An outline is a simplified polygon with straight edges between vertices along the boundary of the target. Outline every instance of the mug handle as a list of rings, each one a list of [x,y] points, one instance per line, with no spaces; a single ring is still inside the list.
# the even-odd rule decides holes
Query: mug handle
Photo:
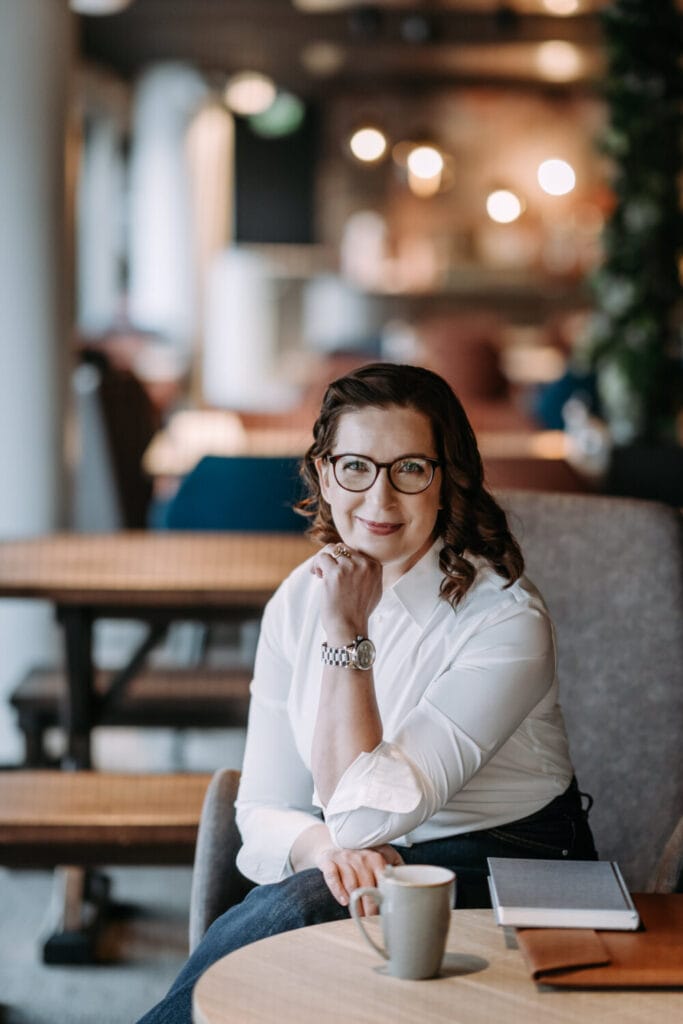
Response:
[[[369,886],[363,886],[352,891],[350,901],[350,912],[351,916],[360,930],[366,942],[387,961],[389,958],[385,950],[376,943],[369,935],[366,931],[362,922],[362,918],[358,913],[357,905],[359,900],[367,895],[372,897],[377,906],[381,907],[383,900],[382,894],[378,888]]]

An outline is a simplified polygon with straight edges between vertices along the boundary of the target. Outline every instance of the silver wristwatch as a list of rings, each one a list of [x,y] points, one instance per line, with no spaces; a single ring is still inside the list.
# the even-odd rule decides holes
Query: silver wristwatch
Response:
[[[340,647],[330,647],[326,642],[322,642],[321,655],[323,664],[367,671],[373,666],[376,655],[376,650],[373,642],[369,639],[359,635],[351,644]]]

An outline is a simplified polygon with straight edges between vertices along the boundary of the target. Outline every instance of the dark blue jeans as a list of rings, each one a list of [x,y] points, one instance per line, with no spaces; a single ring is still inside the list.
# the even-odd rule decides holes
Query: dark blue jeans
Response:
[[[395,847],[407,864],[434,864],[449,868],[456,873],[456,908],[490,907],[486,860],[488,856],[540,858],[596,859],[597,855],[578,789],[574,780],[567,791],[535,814],[503,826],[403,847]],[[329,891],[319,870],[312,868],[295,874],[281,882],[254,887],[239,905],[234,906],[213,923],[177,978],[166,997],[140,1020],[137,1024],[190,1024],[192,990],[200,975],[213,963],[225,955],[248,944],[273,935],[307,926],[348,918],[349,910],[338,904]]]

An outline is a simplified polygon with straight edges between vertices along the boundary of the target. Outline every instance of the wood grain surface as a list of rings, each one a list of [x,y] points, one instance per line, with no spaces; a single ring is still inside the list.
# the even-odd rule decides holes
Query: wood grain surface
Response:
[[[352,921],[335,922],[284,934],[249,945],[222,959],[208,970],[194,988],[194,1024],[300,1024],[418,1024],[502,1024],[506,1021],[530,1024],[652,1024],[683,1019],[683,993],[671,991],[565,991],[541,990],[532,982],[519,950],[505,948],[502,929],[497,927],[490,910],[454,910],[442,974],[428,981],[403,981],[388,976],[381,961],[367,948]],[[379,935],[379,921],[372,919],[369,926]]]
[[[10,771],[0,773],[0,863],[15,866],[35,867],[63,863],[77,864],[120,863],[191,863],[204,796],[211,777],[208,773],[158,774],[139,774],[45,771]]]
[[[265,603],[283,579],[316,550],[306,538],[293,534],[267,534],[122,531],[114,534],[60,534],[0,542],[0,596],[45,598],[61,604],[106,604],[182,606],[189,604],[227,606],[259,605]]]

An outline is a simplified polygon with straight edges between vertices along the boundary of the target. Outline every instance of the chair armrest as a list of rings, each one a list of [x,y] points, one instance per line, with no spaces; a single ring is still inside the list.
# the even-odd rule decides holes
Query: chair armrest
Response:
[[[683,891],[683,817],[681,817],[665,846],[648,887],[648,891],[658,893],[671,893]]]
[[[213,776],[204,798],[198,832],[192,881],[189,929],[190,953],[195,948],[212,922],[232,905],[241,901],[253,884],[241,875],[236,866],[236,856],[241,844],[241,838],[235,822],[234,804],[241,774],[236,770],[220,769]]]

